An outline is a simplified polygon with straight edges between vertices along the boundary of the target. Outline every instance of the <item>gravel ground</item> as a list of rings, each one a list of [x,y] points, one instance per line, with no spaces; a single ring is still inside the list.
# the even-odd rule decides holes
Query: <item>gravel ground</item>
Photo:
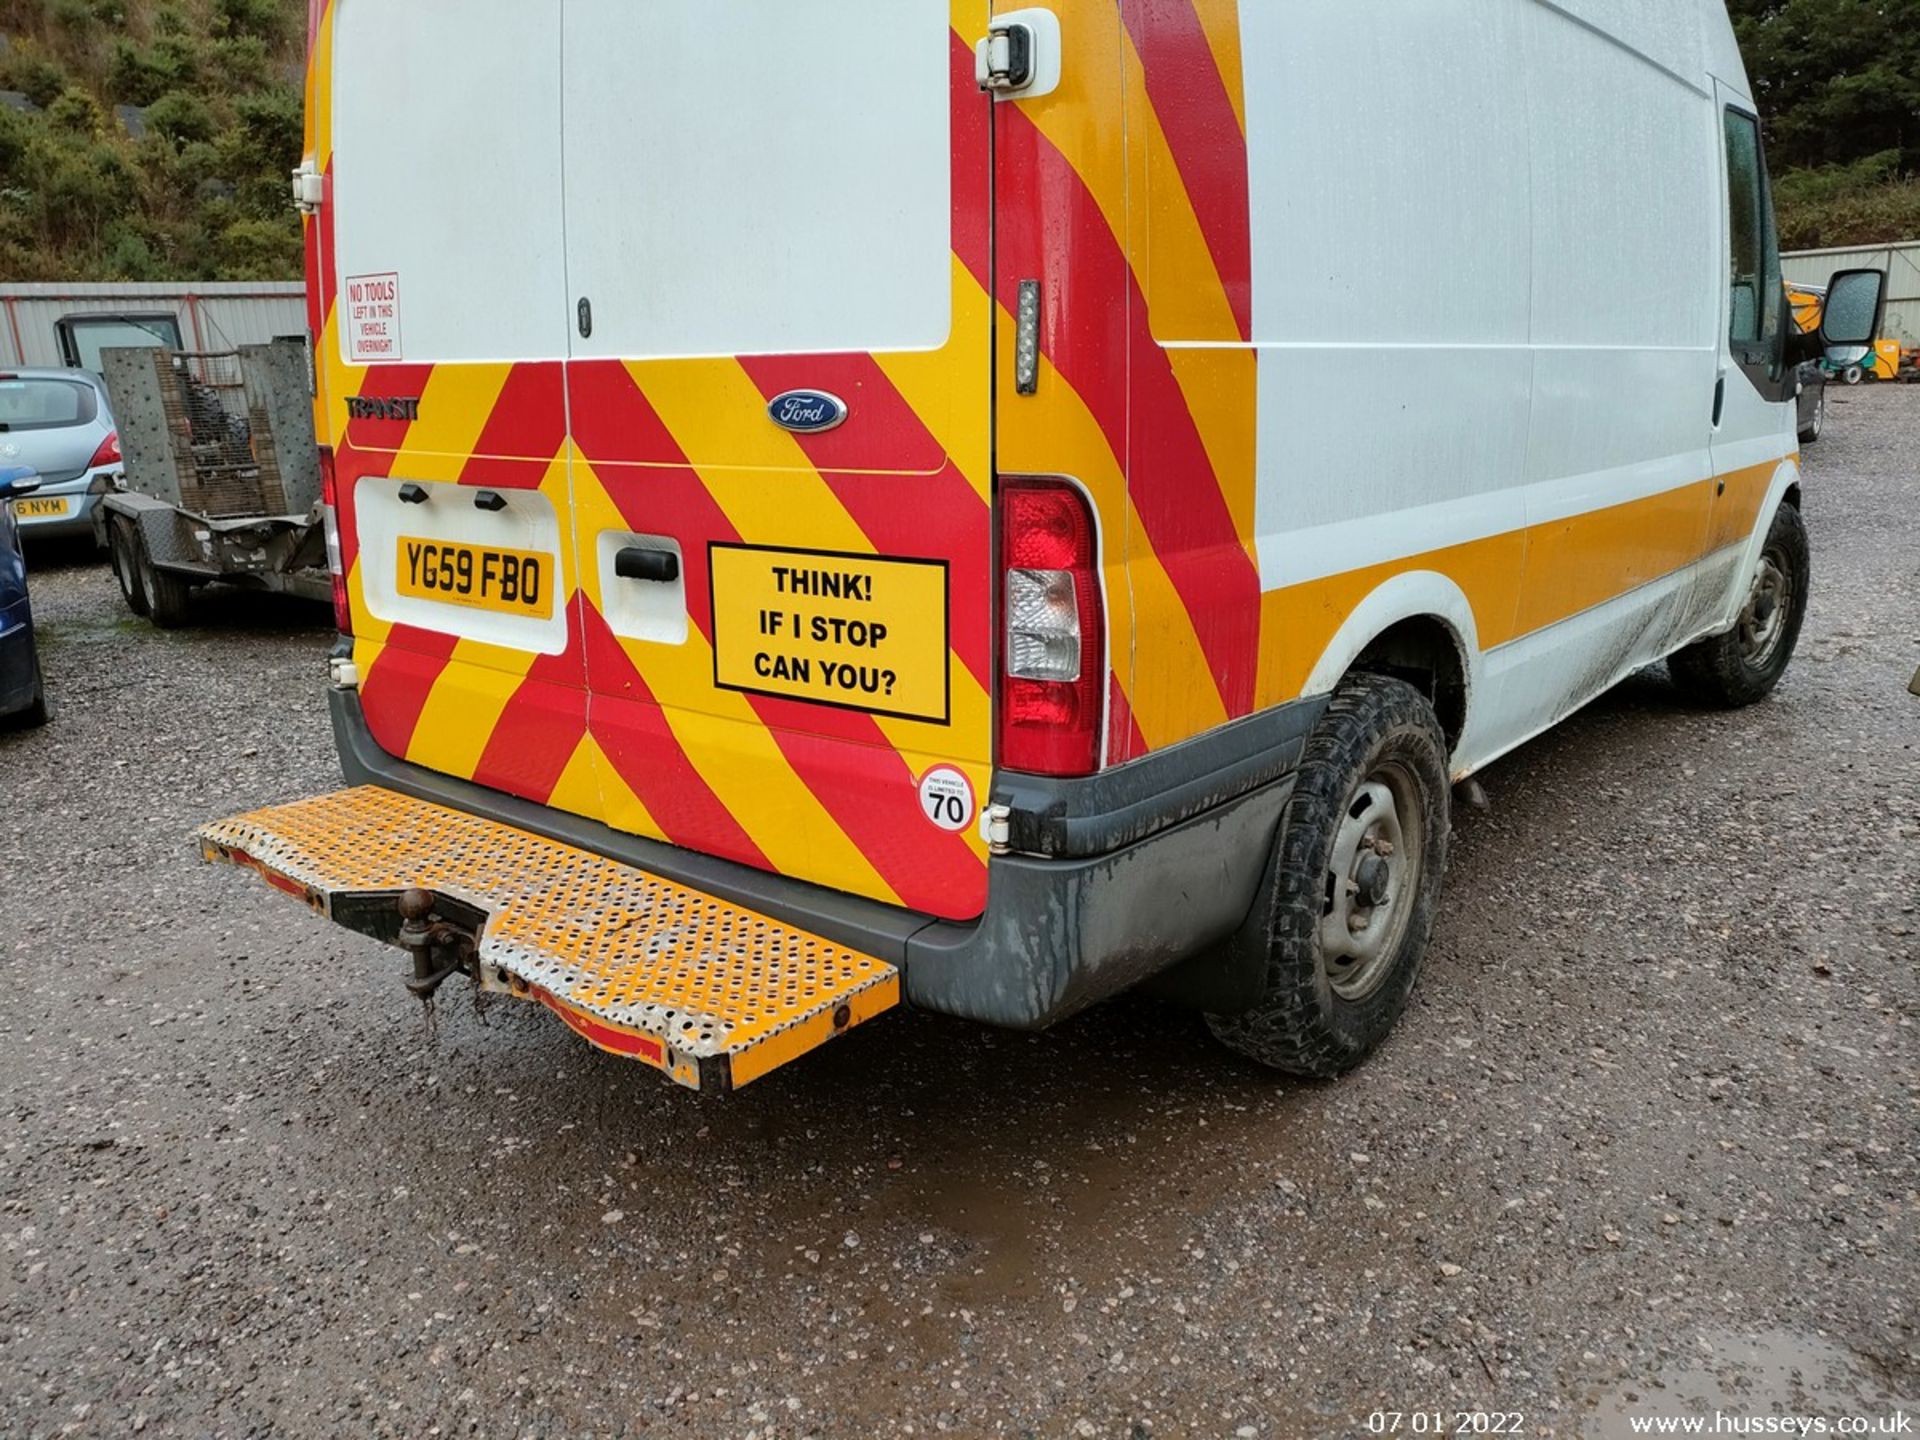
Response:
[[[1809,453],[1809,512],[1821,580],[1799,662],[1772,703],[1740,716],[1687,711],[1658,671],[1642,675],[1487,776],[1491,813],[1464,815],[1440,936],[1408,1020],[1367,1071],[1331,1087],[1275,1080],[1215,1048],[1196,1019],[1142,1002],[1115,1003],[1041,1038],[1011,1037],[931,1016],[892,1015],[735,1098],[703,1099],[584,1046],[537,1009],[446,1004],[434,1037],[400,988],[401,956],[322,924],[255,882],[196,863],[185,837],[198,820],[336,784],[320,692],[325,616],[237,595],[207,598],[197,630],[167,635],[125,618],[108,572],[81,555],[39,557],[33,584],[58,717],[43,734],[0,737],[0,943],[11,994],[0,1025],[0,1434],[388,1436],[1351,1435],[1374,1409],[1520,1412],[1525,1434],[1624,1434],[1625,1417],[1719,1404],[1738,1413],[1884,1414],[1920,1399],[1920,1046],[1920,702],[1905,692],[1920,655],[1920,389],[1836,392],[1829,438]]]

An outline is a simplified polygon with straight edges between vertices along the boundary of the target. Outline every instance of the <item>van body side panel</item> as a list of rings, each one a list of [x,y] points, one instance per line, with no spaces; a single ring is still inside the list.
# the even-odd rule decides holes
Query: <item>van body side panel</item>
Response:
[[[1521,67],[1525,0],[1447,0],[1412,8],[1374,1],[1243,7],[1254,243],[1254,340],[1260,359],[1258,530],[1266,619],[1259,698],[1268,705],[1296,697],[1359,602],[1401,572],[1428,571],[1469,601],[1481,647],[1513,634],[1527,554],[1524,482],[1534,381],[1530,328],[1531,231],[1528,117],[1511,81]],[[1368,103],[1354,104],[1354,77],[1365,75]]]
[[[1734,53],[1724,9],[1714,0],[1677,6],[1654,0],[1454,0],[1420,7],[1313,0],[1284,7],[1240,6],[1252,223],[1252,346],[1258,355],[1257,545],[1264,598],[1259,703],[1278,704],[1339,677],[1326,660],[1364,645],[1347,634],[1358,614],[1394,615],[1370,596],[1429,595],[1435,616],[1464,600],[1466,622],[1448,622],[1468,653],[1472,715],[1454,764],[1463,774],[1548,726],[1637,666],[1667,654],[1715,622],[1693,578],[1749,533],[1779,458],[1790,452],[1790,408],[1755,401],[1741,444],[1712,432],[1717,359],[1724,349],[1724,187],[1708,57]],[[1180,239],[1160,212],[1148,214],[1150,253],[1177,254]],[[1368,106],[1350,103],[1355,75],[1367,75]]]

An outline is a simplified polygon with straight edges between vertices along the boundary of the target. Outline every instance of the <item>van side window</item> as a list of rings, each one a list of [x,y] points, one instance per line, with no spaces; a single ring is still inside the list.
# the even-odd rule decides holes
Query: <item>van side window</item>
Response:
[[[1780,254],[1758,123],[1749,115],[1729,108],[1725,115],[1730,207],[1731,274],[1730,341],[1735,357],[1748,364],[1771,364],[1781,331],[1782,283]]]

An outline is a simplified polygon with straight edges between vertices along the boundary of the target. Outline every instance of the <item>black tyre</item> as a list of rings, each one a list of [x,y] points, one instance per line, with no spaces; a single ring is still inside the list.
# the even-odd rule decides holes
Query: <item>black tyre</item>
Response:
[[[189,622],[191,614],[191,585],[172,573],[154,566],[145,538],[136,534],[136,570],[139,584],[148,599],[148,613],[154,624],[163,629],[179,628]]]
[[[133,521],[126,516],[116,515],[110,520],[109,537],[109,552],[111,565],[123,597],[133,614],[143,618],[151,613],[150,599],[142,581],[138,556],[138,535]]]
[[[1769,532],[1753,587],[1732,630],[1700,641],[1671,657],[1668,667],[1677,685],[1695,701],[1718,708],[1742,708],[1766,698],[1776,687],[1792,661],[1805,618],[1811,583],[1810,549],[1804,522],[1797,508],[1787,503],[1778,511]]]
[[[1807,425],[1798,431],[1798,438],[1802,444],[1812,444],[1819,440],[1823,430],[1827,401],[1824,386],[1817,399],[1813,414],[1809,418]]]
[[[1428,943],[1446,866],[1451,822],[1447,740],[1433,709],[1420,693],[1400,680],[1360,674],[1343,683],[1309,742],[1282,821],[1264,903],[1268,941],[1264,993],[1255,1008],[1237,1015],[1207,1017],[1212,1032],[1232,1049],[1271,1067],[1303,1076],[1330,1078],[1355,1068],[1382,1043],[1406,1007]]]

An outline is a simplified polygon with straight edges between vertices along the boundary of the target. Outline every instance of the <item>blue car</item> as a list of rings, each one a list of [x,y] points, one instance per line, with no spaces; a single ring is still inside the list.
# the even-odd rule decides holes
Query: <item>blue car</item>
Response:
[[[38,473],[23,467],[0,468],[0,725],[39,726],[50,718],[45,686],[36,648],[26,578],[13,502],[40,489]]]

